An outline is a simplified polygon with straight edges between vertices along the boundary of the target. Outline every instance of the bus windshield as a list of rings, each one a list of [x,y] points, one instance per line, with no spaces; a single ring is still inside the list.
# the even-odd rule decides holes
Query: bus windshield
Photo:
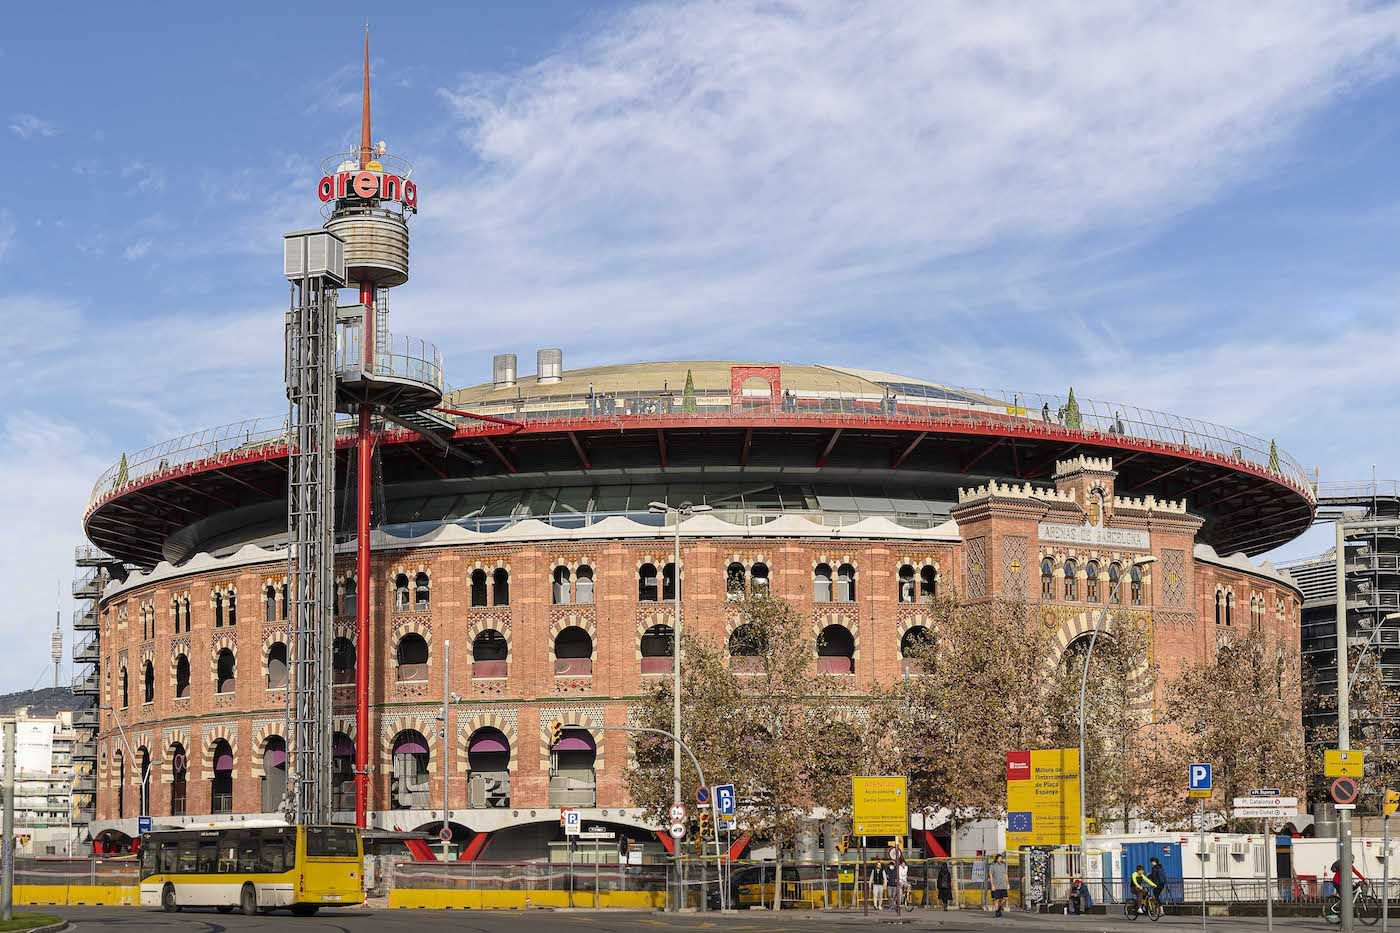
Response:
[[[311,858],[353,858],[359,855],[355,829],[346,827],[313,827],[306,828],[306,857]]]

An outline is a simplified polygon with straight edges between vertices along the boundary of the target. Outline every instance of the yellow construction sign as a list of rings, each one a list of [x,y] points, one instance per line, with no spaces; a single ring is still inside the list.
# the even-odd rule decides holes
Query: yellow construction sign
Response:
[[[905,836],[909,831],[908,797],[907,778],[902,776],[852,776],[852,798],[853,804],[852,833],[857,836]]]
[[[1080,769],[1078,749],[1050,749],[1044,750],[1014,751],[1007,754],[1007,800],[1008,822],[1005,847],[1010,851],[1029,846],[1071,845],[1080,843],[1080,817],[1079,794]]]
[[[1364,776],[1364,751],[1358,750],[1350,750],[1326,749],[1325,754],[1325,764],[1324,773],[1326,777],[1343,777],[1360,778]]]

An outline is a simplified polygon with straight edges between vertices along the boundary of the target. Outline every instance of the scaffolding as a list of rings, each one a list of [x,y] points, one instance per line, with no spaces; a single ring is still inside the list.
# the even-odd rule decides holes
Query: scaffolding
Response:
[[[331,690],[331,619],[334,608],[334,501],[335,485],[336,323],[337,289],[343,282],[343,245],[332,235],[319,230],[287,235],[287,274],[292,283],[292,305],[286,325],[286,386],[289,403],[288,564],[293,624],[292,688],[288,698],[290,767],[285,811],[298,825],[328,824],[331,814],[330,774],[332,765],[331,733],[325,726],[332,721]]]

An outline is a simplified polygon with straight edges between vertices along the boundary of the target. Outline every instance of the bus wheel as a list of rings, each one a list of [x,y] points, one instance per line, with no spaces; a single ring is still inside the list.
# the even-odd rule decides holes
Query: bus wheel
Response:
[[[244,915],[253,916],[258,913],[257,893],[253,884],[246,882],[242,889],[240,897],[240,903],[241,911]]]
[[[290,909],[294,916],[305,917],[316,915],[318,909],[318,905],[306,905],[295,905]]]
[[[161,901],[163,910],[167,912],[177,912],[181,909],[177,902],[176,893],[173,884],[166,883],[162,890]]]

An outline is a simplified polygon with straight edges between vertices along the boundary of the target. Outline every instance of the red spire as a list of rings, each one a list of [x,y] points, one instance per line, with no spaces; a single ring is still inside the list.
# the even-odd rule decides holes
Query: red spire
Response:
[[[365,30],[364,62],[363,69],[363,93],[360,156],[360,166],[363,170],[372,158],[371,128],[370,117],[370,74],[369,51],[369,29],[367,24]]]

